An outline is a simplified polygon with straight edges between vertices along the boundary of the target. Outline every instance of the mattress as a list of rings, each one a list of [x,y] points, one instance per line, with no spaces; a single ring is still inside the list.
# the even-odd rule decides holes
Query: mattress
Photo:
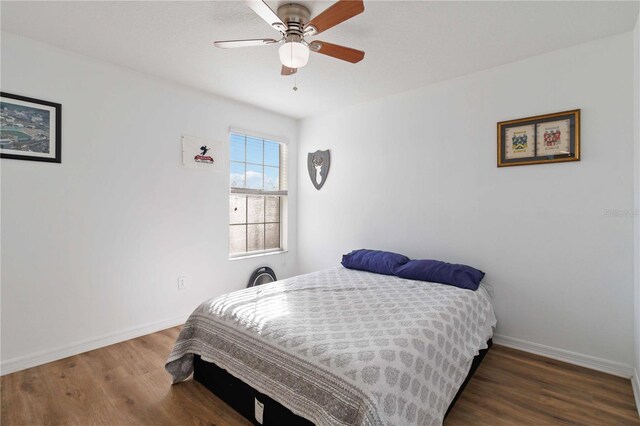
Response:
[[[414,281],[339,267],[296,277],[224,295],[201,304],[188,319],[166,364],[174,383],[187,379],[193,371],[193,355],[198,355],[204,361],[214,363],[258,391],[272,398],[296,414],[318,425],[441,424],[447,409],[468,373],[474,357],[486,346],[496,322],[488,289],[483,285],[475,292],[440,284]]]

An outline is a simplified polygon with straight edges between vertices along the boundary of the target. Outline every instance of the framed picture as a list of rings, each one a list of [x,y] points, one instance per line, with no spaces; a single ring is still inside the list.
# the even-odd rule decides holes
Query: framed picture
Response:
[[[0,92],[0,157],[4,158],[48,162],[61,163],[61,104]]]
[[[498,167],[514,166],[518,165],[580,161],[580,109],[568,111],[525,118],[500,122],[497,125],[497,163]]]

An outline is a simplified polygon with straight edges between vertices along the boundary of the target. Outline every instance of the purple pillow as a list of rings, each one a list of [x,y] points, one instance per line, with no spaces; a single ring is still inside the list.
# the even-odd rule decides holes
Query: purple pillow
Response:
[[[470,266],[459,264],[452,264],[436,260],[411,260],[396,269],[396,275],[401,278],[447,284],[461,288],[476,291],[485,273]]]
[[[395,253],[375,250],[359,249],[361,250],[355,250],[347,254],[342,256],[342,265],[346,268],[366,271],[388,275],[394,275],[397,268],[408,262],[409,258],[403,255]]]

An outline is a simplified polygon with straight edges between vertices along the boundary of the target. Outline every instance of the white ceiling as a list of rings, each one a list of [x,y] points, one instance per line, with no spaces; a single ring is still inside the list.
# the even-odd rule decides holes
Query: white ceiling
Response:
[[[272,37],[279,35],[240,1],[148,2],[21,2],[1,1],[1,29],[210,92],[299,118],[384,96],[580,43],[632,30],[638,15],[638,2],[466,2],[366,1],[364,13],[314,38],[366,50],[365,60],[355,65],[313,53],[308,65],[297,74],[298,92],[292,90],[294,77],[281,77],[277,46],[223,50],[212,47],[214,40]],[[313,16],[325,9],[331,2],[299,1],[311,10]],[[267,1],[274,10],[285,1]]]

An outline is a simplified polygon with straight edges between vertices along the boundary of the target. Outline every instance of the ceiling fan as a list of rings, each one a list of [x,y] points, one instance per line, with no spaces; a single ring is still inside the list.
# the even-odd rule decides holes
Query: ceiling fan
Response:
[[[339,0],[316,17],[310,20],[310,13],[308,9],[300,4],[292,3],[282,4],[275,13],[263,0],[245,0],[246,4],[265,21],[282,34],[282,38],[277,40],[273,38],[219,41],[214,42],[215,46],[221,48],[232,48],[283,44],[279,49],[279,54],[282,65],[281,74],[286,76],[296,73],[298,68],[304,67],[308,61],[310,51],[319,53],[356,64],[364,58],[365,52],[358,50],[318,40],[307,42],[304,37],[317,35],[363,12],[364,5],[362,0]]]

